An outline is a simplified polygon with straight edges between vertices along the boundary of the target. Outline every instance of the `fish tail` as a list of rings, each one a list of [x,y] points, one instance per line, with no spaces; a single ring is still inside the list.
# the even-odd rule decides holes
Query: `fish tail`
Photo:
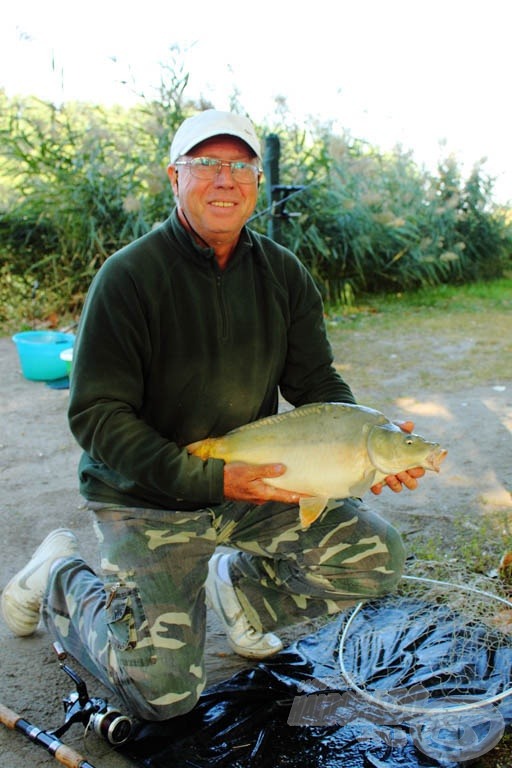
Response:
[[[202,440],[192,443],[186,446],[188,452],[204,460],[205,460],[211,457],[213,452],[214,446],[216,441],[215,438],[207,438]]]

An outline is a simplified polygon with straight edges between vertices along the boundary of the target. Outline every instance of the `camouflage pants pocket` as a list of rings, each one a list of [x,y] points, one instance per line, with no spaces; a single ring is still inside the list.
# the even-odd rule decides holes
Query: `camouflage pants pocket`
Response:
[[[156,662],[156,652],[152,640],[142,601],[137,587],[133,584],[123,584],[116,582],[107,587],[107,603],[105,609],[105,615],[110,643],[121,667],[143,667]]]

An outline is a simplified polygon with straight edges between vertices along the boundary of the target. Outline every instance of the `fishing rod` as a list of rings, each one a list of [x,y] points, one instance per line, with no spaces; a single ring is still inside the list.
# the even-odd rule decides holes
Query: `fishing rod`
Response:
[[[68,768],[95,768],[90,762],[73,749],[67,746],[59,739],[50,733],[39,728],[10,709],[0,703],[0,722],[13,730],[18,730],[32,742],[46,748],[49,753],[59,762]]]
[[[56,760],[69,768],[95,768],[89,761],[73,749],[64,744],[60,737],[76,722],[82,723],[87,731],[92,730],[98,735],[103,737],[112,745],[116,746],[124,743],[130,738],[132,731],[132,721],[109,705],[106,700],[96,697],[89,697],[86,684],[71,667],[64,663],[67,655],[60,644],[54,643],[54,648],[60,663],[60,668],[75,682],[76,690],[63,699],[65,718],[61,726],[53,730],[43,730],[0,703],[0,722],[12,730],[17,730],[34,743],[46,749]]]

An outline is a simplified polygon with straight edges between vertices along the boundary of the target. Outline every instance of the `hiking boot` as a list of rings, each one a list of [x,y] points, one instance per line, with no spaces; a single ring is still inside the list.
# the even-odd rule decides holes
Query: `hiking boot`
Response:
[[[221,559],[230,556],[226,554],[215,554],[210,560],[208,577],[206,583],[206,604],[215,611],[225,630],[229,644],[237,654],[244,657],[262,659],[274,655],[282,649],[283,645],[279,637],[271,633],[262,633],[256,630],[249,622],[238,599],[233,585],[219,576],[218,570]]]
[[[64,529],[56,529],[47,536],[35,552],[27,565],[12,578],[3,591],[1,601],[3,614],[5,621],[13,633],[19,636],[27,636],[34,633],[39,623],[41,606],[48,582],[51,567],[57,559],[76,556],[78,548],[76,537],[71,531]]]

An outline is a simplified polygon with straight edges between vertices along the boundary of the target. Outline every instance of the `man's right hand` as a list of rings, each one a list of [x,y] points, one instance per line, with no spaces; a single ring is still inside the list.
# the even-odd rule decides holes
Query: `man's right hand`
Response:
[[[278,477],[286,472],[286,466],[279,463],[256,465],[240,462],[225,463],[224,470],[224,495],[227,500],[244,501],[254,504],[261,504],[271,501],[293,504],[298,504],[301,497],[307,495],[276,488],[265,482],[266,478]]]

